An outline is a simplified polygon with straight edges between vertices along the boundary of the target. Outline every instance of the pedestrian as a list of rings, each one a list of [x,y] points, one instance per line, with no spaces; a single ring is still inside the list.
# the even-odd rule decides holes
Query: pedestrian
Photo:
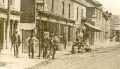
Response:
[[[44,32],[43,43],[43,58],[46,59],[48,58],[48,49],[50,46],[49,33],[50,32]]]
[[[51,33],[50,36],[50,42],[49,55],[48,56],[49,58],[53,56],[54,46],[53,39],[54,41],[54,33]]]
[[[80,43],[78,37],[75,42],[74,42],[72,46],[72,50],[71,53],[74,54],[76,53],[76,47],[79,47]]]
[[[80,38],[79,41],[78,49],[78,53],[82,52],[82,50],[84,46],[84,42],[83,38]]]
[[[28,40],[28,55],[30,59],[31,57],[34,58],[34,50],[35,42],[34,31],[32,29],[30,37]]]
[[[19,35],[18,30],[17,30],[13,33],[12,40],[12,41],[14,49],[14,56],[17,57],[18,57],[19,53],[19,48],[21,43],[20,34]]]
[[[53,45],[52,46],[53,53],[52,54],[52,59],[55,59],[55,55],[57,50],[58,45],[60,41],[59,36],[58,38],[58,34],[55,34],[52,40]]]

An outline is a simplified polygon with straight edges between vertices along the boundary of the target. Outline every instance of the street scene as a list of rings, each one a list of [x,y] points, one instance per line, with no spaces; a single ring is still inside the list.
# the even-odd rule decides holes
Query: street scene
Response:
[[[82,54],[69,55],[65,55],[61,57],[58,57],[56,60],[48,62],[41,64],[41,63],[32,67],[33,68],[27,68],[30,69],[118,69],[120,66],[119,62],[120,63],[119,59],[120,57],[119,53],[120,49],[120,48],[116,47],[111,47],[113,48],[110,48],[99,50],[94,51],[94,54],[93,52],[84,54],[80,55]]]
[[[120,60],[119,62],[120,54],[119,56],[120,50],[120,13],[119,1],[107,0],[0,0],[0,69],[119,69],[120,67]]]

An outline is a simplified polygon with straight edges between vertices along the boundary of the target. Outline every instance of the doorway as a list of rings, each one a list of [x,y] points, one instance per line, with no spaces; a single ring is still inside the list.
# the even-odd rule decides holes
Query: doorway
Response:
[[[4,19],[0,19],[0,52],[2,48],[3,50],[3,46],[4,34]]]

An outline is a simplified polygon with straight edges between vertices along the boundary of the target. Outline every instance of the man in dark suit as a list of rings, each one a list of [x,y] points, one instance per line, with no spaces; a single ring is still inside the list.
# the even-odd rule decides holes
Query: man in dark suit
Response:
[[[19,35],[18,30],[16,30],[13,34],[12,38],[12,42],[14,47],[14,56],[17,57],[18,57],[19,53],[19,48],[21,43],[20,34]]]
[[[30,37],[28,40],[28,55],[30,59],[31,57],[34,58],[34,50],[35,42],[34,33],[32,29]]]

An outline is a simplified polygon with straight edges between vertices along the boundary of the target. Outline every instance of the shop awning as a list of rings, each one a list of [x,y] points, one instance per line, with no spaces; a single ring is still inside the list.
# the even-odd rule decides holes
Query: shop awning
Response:
[[[101,32],[102,30],[99,28],[89,23],[85,23],[85,26],[89,27],[90,29],[97,32]]]
[[[19,29],[26,30],[31,30],[35,29],[35,24],[33,23],[20,23],[19,25]]]
[[[118,24],[114,24],[113,26],[112,24],[112,28],[111,26],[112,30],[118,30],[119,32],[120,28],[120,25]]]

